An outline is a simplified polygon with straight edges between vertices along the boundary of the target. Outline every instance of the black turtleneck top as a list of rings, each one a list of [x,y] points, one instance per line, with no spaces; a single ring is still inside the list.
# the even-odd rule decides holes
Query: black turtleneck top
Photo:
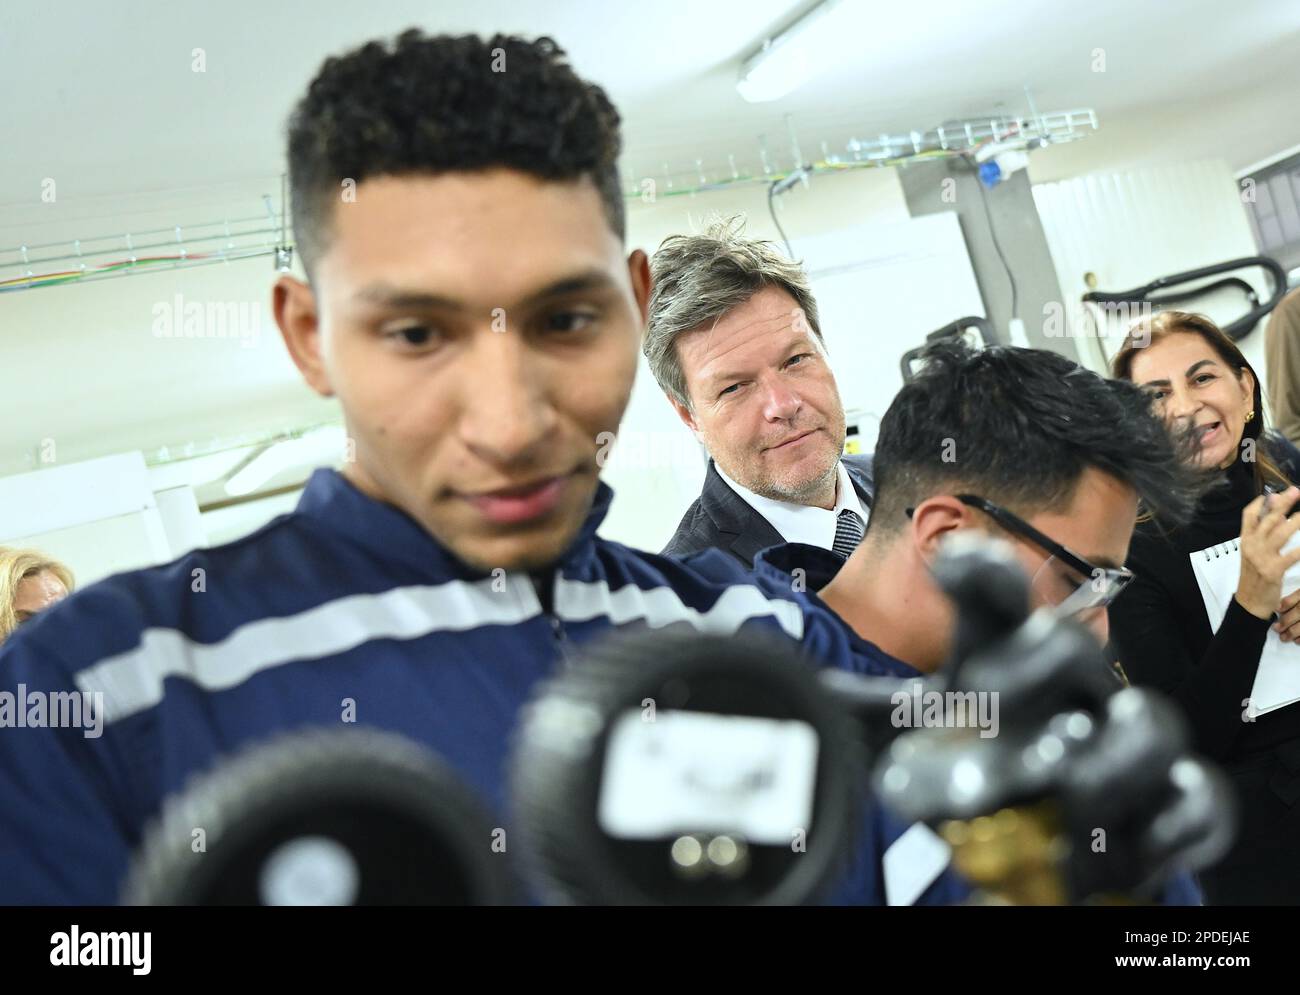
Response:
[[[1110,608],[1111,637],[1125,672],[1133,683],[1165,691],[1181,706],[1189,719],[1195,750],[1214,760],[1231,762],[1300,736],[1300,702],[1246,721],[1244,700],[1250,696],[1259,659],[1272,620],[1252,616],[1233,598],[1218,632],[1212,630],[1192,567],[1189,554],[1240,536],[1242,509],[1256,497],[1252,465],[1238,461],[1223,473],[1223,483],[1205,494],[1191,523],[1173,530],[1155,521],[1140,522],[1133,537],[1127,565],[1138,577]],[[1280,437],[1270,439],[1270,452],[1291,480],[1300,480],[1300,451]]]

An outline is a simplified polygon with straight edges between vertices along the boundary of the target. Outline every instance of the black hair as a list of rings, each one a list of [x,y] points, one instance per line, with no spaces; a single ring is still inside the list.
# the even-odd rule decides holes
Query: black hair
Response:
[[[1129,382],[1103,378],[1058,354],[1044,350],[999,346],[977,351],[961,341],[942,340],[922,353],[923,370],[898,393],[881,421],[874,459],[876,494],[868,529],[888,534],[906,525],[906,510],[937,494],[973,493],[1026,515],[1069,504],[1084,470],[1093,467],[1134,488],[1145,510],[1173,523],[1188,520],[1204,487],[1184,451],[1191,442],[1172,439],[1141,388]]]
[[[508,167],[546,180],[590,179],[599,191],[610,227],[622,239],[625,234],[625,208],[616,166],[621,146],[619,114],[600,87],[582,80],[567,63],[563,50],[548,36],[531,40],[500,34],[484,39],[474,35],[430,36],[411,28],[391,42],[373,41],[346,54],[327,59],[288,121],[288,152],[292,218],[296,242],[308,272],[327,243],[334,206],[340,202],[345,179],[359,184],[367,178]]]

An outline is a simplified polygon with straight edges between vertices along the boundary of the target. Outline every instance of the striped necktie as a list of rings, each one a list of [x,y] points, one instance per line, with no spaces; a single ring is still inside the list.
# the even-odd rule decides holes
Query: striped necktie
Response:
[[[861,541],[865,530],[863,521],[860,515],[850,509],[844,508],[838,517],[832,550],[846,560]]]

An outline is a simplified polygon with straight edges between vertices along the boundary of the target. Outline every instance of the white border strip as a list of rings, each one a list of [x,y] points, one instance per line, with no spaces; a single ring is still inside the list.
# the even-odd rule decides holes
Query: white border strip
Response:
[[[139,646],[93,665],[75,675],[81,691],[103,693],[105,723],[115,722],[160,703],[167,677],[184,677],[206,691],[227,690],[262,672],[293,661],[331,657],[376,639],[414,639],[436,632],[465,631],[489,625],[517,625],[542,611],[528,577],[509,574],[505,591],[495,579],[396,588],[383,593],[345,596],[292,616],[260,619],[241,626],[217,644],[198,643],[173,628],[145,629]],[[580,622],[606,616],[614,627],[643,619],[651,629],[685,621],[704,634],[732,634],[749,619],[770,615],[795,640],[803,638],[803,614],[797,603],[767,597],[755,585],[728,585],[707,612],[691,608],[667,585],[644,591],[632,583],[612,592],[607,582],[579,582],[557,578],[556,613],[562,620]]]

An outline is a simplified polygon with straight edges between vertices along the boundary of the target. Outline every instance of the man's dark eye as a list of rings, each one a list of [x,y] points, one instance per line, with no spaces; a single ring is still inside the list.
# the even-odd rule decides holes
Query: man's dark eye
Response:
[[[384,333],[386,337],[403,345],[415,347],[421,347],[429,344],[434,333],[433,329],[426,326],[406,326]]]
[[[576,331],[586,327],[594,320],[594,315],[587,312],[575,311],[564,311],[552,314],[547,317],[546,326],[549,331],[568,332]]]
[[[739,388],[740,384],[733,384],[720,392],[719,396],[727,395],[735,391]]]

